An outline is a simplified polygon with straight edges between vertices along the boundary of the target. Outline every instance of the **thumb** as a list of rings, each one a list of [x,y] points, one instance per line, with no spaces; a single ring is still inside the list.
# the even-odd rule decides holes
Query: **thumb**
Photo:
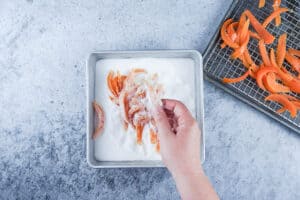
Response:
[[[158,135],[161,140],[167,139],[173,135],[169,133],[173,132],[171,130],[171,129],[167,116],[165,112],[161,106],[156,106],[153,110],[153,115],[158,131]]]
[[[177,119],[179,124],[182,125],[189,125],[191,124],[189,123],[194,121],[194,119],[192,115],[185,105],[181,102],[176,100],[168,99],[164,99],[162,100],[163,104],[163,107],[168,110],[173,111]]]

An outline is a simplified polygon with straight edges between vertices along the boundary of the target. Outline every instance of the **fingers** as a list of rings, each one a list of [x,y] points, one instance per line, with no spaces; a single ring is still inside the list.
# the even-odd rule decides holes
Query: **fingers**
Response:
[[[181,124],[186,124],[194,121],[194,119],[190,112],[187,108],[182,102],[175,100],[168,99],[164,99],[162,100],[163,104],[163,107],[168,110],[173,111],[175,116],[178,120],[178,123]]]
[[[158,134],[161,140],[169,140],[171,136],[172,137],[176,137],[177,134],[178,135],[185,135],[188,131],[193,125],[196,121],[195,120],[185,105],[179,101],[175,100],[167,99],[162,99],[163,107],[160,106],[156,106],[153,112],[153,114],[158,130]],[[171,128],[171,124],[173,125]],[[176,133],[176,135],[175,134],[171,133]]]
[[[153,115],[156,123],[157,129],[158,127],[158,133],[159,137],[161,140],[168,139],[170,136],[171,138],[173,134],[169,134],[171,133],[171,128],[167,117],[166,114],[161,106],[156,106],[156,107],[153,111]]]

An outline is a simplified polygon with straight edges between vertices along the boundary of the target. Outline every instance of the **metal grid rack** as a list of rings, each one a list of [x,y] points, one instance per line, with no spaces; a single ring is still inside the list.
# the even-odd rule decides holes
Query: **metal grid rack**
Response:
[[[238,98],[270,116],[299,133],[300,133],[300,112],[296,118],[291,118],[289,113],[287,111],[281,114],[275,113],[281,106],[277,103],[263,100],[269,93],[259,88],[256,83],[255,80],[249,77],[245,80],[241,82],[233,84],[223,84],[221,80],[225,77],[233,78],[241,76],[246,70],[241,61],[229,59],[233,51],[228,47],[221,49],[220,46],[222,41],[219,34],[220,30],[219,28],[204,54],[204,66],[205,78],[217,85]],[[277,38],[273,44],[268,46],[268,50],[277,46],[277,40],[280,35],[284,33],[288,33],[287,44],[287,48],[291,48],[300,49],[300,0],[283,0],[281,6],[289,8],[290,12],[281,15],[282,21],[280,26],[276,27],[273,22],[267,26],[267,30]],[[249,9],[257,18],[262,23],[273,11],[272,5],[273,1],[266,1],[265,7],[260,9],[258,7],[258,0],[235,0],[232,4],[222,23],[228,18],[232,18],[237,21],[244,10]],[[248,45],[249,51],[256,64],[262,63],[261,58],[258,52],[258,42],[252,38]],[[284,64],[289,71],[290,69],[289,65],[286,61]],[[291,95],[297,96],[295,93]]]

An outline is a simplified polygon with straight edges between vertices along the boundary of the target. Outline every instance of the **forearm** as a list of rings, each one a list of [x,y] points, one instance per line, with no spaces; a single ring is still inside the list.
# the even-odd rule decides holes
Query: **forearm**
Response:
[[[177,173],[172,173],[176,183],[176,185],[181,196],[183,200],[217,200],[219,199],[217,195],[209,181],[204,172],[200,167],[198,170],[195,170],[191,172]]]

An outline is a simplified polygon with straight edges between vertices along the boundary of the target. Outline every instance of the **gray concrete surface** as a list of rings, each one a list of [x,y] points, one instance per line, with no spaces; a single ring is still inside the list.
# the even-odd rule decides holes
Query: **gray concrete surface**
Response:
[[[34,0],[0,0],[0,150],[0,199],[180,199],[173,181],[166,169],[92,169],[88,167],[85,156],[85,61],[89,53],[96,50],[136,50],[159,49],[197,49],[202,52],[205,48],[231,1],[221,0],[182,0],[172,1],[138,0],[134,1],[126,0],[115,1],[81,0],[42,1]],[[300,137],[296,134],[205,81],[206,160],[204,168],[222,199],[279,199],[300,199]]]

